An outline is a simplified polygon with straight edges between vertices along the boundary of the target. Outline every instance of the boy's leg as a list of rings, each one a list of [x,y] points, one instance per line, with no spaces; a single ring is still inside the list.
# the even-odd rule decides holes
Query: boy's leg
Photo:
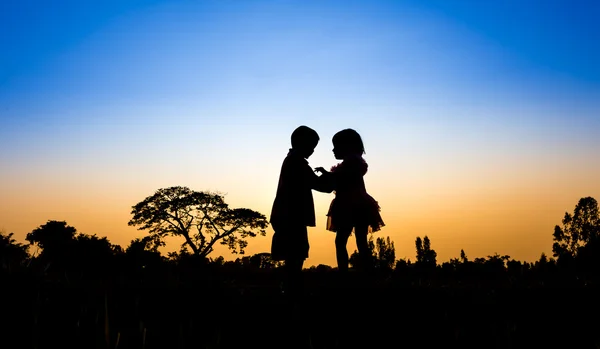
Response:
[[[286,260],[284,266],[285,275],[284,284],[284,292],[285,292],[293,296],[299,295],[302,291],[303,287],[303,276],[302,271],[304,259],[300,258],[291,258]]]
[[[284,268],[284,281],[283,279],[284,292],[292,295],[296,295],[300,294],[303,286],[302,271],[304,262],[308,255],[309,247],[307,226],[287,226],[286,229],[285,260],[283,270]]]

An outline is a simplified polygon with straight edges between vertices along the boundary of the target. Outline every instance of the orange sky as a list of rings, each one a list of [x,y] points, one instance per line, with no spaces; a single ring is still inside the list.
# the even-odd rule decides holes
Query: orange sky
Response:
[[[533,261],[543,252],[551,254],[553,225],[559,224],[565,211],[571,212],[579,199],[585,196],[600,197],[600,184],[594,180],[600,173],[596,168],[587,168],[578,175],[570,175],[533,168],[531,176],[511,177],[510,173],[493,175],[483,172],[481,178],[455,178],[451,169],[428,175],[427,180],[417,176],[406,176],[404,181],[394,181],[390,171],[376,171],[378,164],[373,164],[365,179],[370,193],[379,200],[386,226],[374,236],[389,236],[395,243],[398,258],[415,258],[414,239],[418,236],[429,236],[441,262],[458,257],[462,247],[470,258],[483,257],[496,253],[509,255],[515,259]],[[159,183],[150,179],[134,178],[116,183],[109,178],[55,178],[50,174],[37,180],[14,177],[12,182],[3,181],[1,187],[2,197],[11,199],[0,201],[0,228],[7,232],[15,232],[18,240],[23,239],[25,234],[50,219],[66,221],[83,233],[107,236],[113,242],[125,247],[131,239],[145,234],[127,225],[130,215],[131,206],[152,194],[155,189],[171,185],[187,185],[194,190],[213,190],[186,183]],[[264,166],[272,172],[265,175],[269,180],[255,180],[252,187],[242,186],[240,181],[225,178],[222,187],[227,202],[233,207],[248,207],[268,215],[274,194],[279,164],[275,163]],[[318,226],[309,230],[311,249],[306,266],[321,264],[335,265],[334,234],[324,230],[326,212],[331,194],[314,193]],[[271,232],[269,228],[267,237],[258,237],[250,241],[247,254],[269,251]],[[211,257],[222,254],[228,259],[235,258],[220,246]],[[174,239],[166,250],[176,250]],[[356,248],[352,239],[349,244],[350,253]]]

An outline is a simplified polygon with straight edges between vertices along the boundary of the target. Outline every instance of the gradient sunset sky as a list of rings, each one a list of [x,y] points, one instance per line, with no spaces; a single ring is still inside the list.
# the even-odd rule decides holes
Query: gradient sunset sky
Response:
[[[289,148],[290,133],[302,123],[317,130],[322,138],[309,162],[314,167],[335,165],[330,137],[342,128],[355,128],[363,137],[369,169],[365,179],[369,193],[379,201],[386,226],[376,236],[389,236],[395,243],[397,257],[415,259],[414,238],[429,236],[440,263],[459,256],[461,247],[471,259],[497,253],[532,262],[543,252],[551,255],[553,226],[585,196],[600,197],[600,5],[592,1],[351,1],[306,0],[302,1],[138,1],[44,1],[10,0],[0,4],[0,228],[23,242],[26,233],[51,220],[63,220],[83,233],[101,235],[122,246],[146,233],[128,225],[131,207],[158,189],[178,185],[201,191],[219,191],[232,207],[248,207],[269,216],[281,164]],[[309,230],[311,249],[306,265],[335,264],[334,234],[324,230],[331,194],[314,193],[318,226]],[[272,230],[266,236],[251,240],[247,253],[269,252]],[[234,258],[221,247],[212,257]],[[356,248],[352,238],[348,249]]]

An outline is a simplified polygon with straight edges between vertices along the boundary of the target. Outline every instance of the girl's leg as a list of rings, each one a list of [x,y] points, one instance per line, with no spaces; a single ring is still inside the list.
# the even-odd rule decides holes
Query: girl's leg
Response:
[[[337,231],[335,241],[337,262],[339,271],[344,272],[348,270],[348,265],[349,259],[347,249],[347,242],[352,230],[351,226],[350,228],[341,229]]]
[[[368,234],[368,226],[357,226],[355,229],[355,236],[361,264],[362,269],[366,270],[370,270],[373,265],[372,251],[369,249],[367,236]]]

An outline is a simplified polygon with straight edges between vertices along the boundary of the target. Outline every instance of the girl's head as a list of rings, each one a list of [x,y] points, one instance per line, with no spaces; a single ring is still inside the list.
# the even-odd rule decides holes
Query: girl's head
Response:
[[[349,155],[361,155],[365,153],[364,146],[361,137],[355,130],[351,129],[345,129],[340,131],[334,135],[332,141],[334,146],[333,151],[334,155],[336,159],[343,159]]]

